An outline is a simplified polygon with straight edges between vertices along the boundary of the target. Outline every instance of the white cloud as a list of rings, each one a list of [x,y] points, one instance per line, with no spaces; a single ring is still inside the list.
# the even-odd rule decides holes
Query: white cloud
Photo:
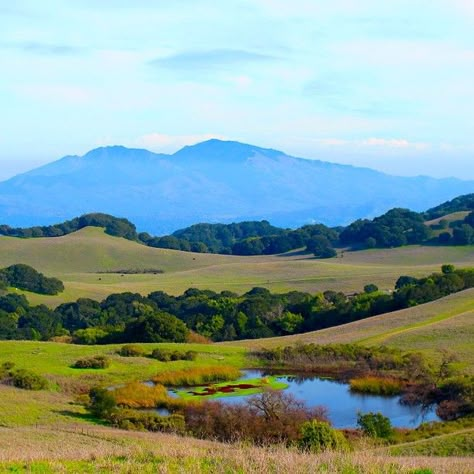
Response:
[[[335,138],[327,138],[317,139],[316,142],[320,145],[330,147],[356,147],[361,148],[374,147],[390,149],[425,150],[431,147],[430,143],[416,142],[412,142],[406,139],[400,138],[391,138],[369,137],[369,138],[357,140],[351,140]]]
[[[371,147],[373,146],[378,147],[401,148],[407,149],[409,148],[419,150],[423,150],[429,148],[430,144],[419,142],[411,142],[405,139],[397,139],[389,138],[391,139],[382,138],[378,138],[372,137],[367,139],[356,142],[357,145],[362,146],[367,146]]]

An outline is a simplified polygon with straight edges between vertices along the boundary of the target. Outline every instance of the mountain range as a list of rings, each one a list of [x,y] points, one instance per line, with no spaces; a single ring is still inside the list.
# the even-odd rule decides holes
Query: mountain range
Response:
[[[331,226],[348,224],[358,218],[377,216],[394,207],[405,207],[420,211],[459,195],[474,192],[474,182],[451,178],[437,179],[423,176],[411,177],[392,176],[369,169],[294,157],[279,151],[236,142],[213,139],[191,146],[187,146],[172,155],[158,154],[145,150],[114,146],[95,149],[82,156],[68,156],[0,183],[0,222],[14,226],[49,225],[88,212],[103,212],[128,218],[141,230],[162,234],[199,222],[227,222],[265,219],[278,226],[295,227],[307,223],[320,222]]]

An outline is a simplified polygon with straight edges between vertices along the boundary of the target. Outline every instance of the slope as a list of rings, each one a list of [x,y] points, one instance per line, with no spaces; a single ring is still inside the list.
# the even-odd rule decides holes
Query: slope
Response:
[[[457,354],[466,371],[474,373],[474,346],[472,342],[474,335],[474,289],[470,289],[427,304],[377,316],[340,326],[297,335],[248,341],[239,341],[237,345],[249,348],[274,347],[300,343],[328,344],[333,343],[359,343],[365,345],[377,345],[381,344],[406,350],[413,350],[422,352],[433,358],[439,357],[439,351],[446,349]]]
[[[205,288],[217,291],[228,290],[243,293],[256,286],[262,286],[277,292],[296,290],[312,292],[323,291],[330,289],[349,293],[359,291],[368,283],[375,283],[382,289],[391,289],[400,275],[423,276],[438,269],[442,263],[452,263],[458,266],[474,266],[474,247],[422,247],[416,246],[393,249],[345,252],[344,257],[328,260],[318,260],[307,254],[295,253],[271,256],[244,257],[194,253],[152,248],[130,241],[105,234],[101,228],[85,228],[77,232],[62,237],[27,239],[0,237],[0,267],[18,263],[25,263],[48,275],[61,279],[65,285],[65,292],[55,296],[27,295],[33,303],[44,303],[52,306],[81,297],[88,297],[100,300],[112,293],[130,291],[146,294],[157,289],[173,294],[180,294],[190,287]],[[138,273],[147,269],[165,272]],[[125,270],[137,270],[138,274],[126,274]]]

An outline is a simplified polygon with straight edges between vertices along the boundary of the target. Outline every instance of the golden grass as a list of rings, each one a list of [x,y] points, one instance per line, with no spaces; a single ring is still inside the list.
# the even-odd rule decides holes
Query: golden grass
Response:
[[[387,474],[409,473],[416,469],[431,469],[433,473],[449,473],[466,474],[474,471],[474,459],[464,458],[394,457],[367,449],[348,454],[330,453],[315,455],[306,454],[282,447],[262,448],[226,444],[180,437],[172,435],[122,431],[103,427],[71,427],[59,427],[19,429],[14,431],[0,428],[0,469],[19,466],[21,470],[12,470],[12,472],[97,472],[110,473],[114,472],[129,473],[137,472],[150,473],[230,473],[234,472],[263,474],[272,473],[309,473],[324,472],[328,473]]]
[[[153,381],[158,384],[169,386],[190,386],[216,382],[235,380],[239,378],[241,374],[240,370],[234,367],[222,365],[220,366],[196,367],[180,370],[163,372],[153,377]]]
[[[169,401],[169,397],[167,393],[167,389],[162,385],[157,384],[157,385],[150,386],[140,382],[132,382],[120,387],[116,388],[113,393],[118,405],[129,408],[154,408]]]

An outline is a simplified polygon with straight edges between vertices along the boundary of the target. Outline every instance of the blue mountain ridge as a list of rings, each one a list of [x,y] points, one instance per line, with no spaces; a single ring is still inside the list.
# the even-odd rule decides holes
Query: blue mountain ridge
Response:
[[[191,146],[186,146],[172,155],[158,154],[145,150],[114,146],[98,148],[81,156],[68,156],[0,183],[0,222],[14,226],[44,225],[59,222],[88,212],[102,212],[127,218],[136,224],[139,230],[162,234],[199,222],[229,222],[267,219],[274,225],[292,227],[319,221],[328,225],[344,225],[358,218],[373,217],[397,206],[421,211],[462,194],[474,192],[474,182],[451,178],[437,179],[424,176],[410,177],[392,176],[369,169],[294,157],[279,151],[236,142],[213,139]]]

